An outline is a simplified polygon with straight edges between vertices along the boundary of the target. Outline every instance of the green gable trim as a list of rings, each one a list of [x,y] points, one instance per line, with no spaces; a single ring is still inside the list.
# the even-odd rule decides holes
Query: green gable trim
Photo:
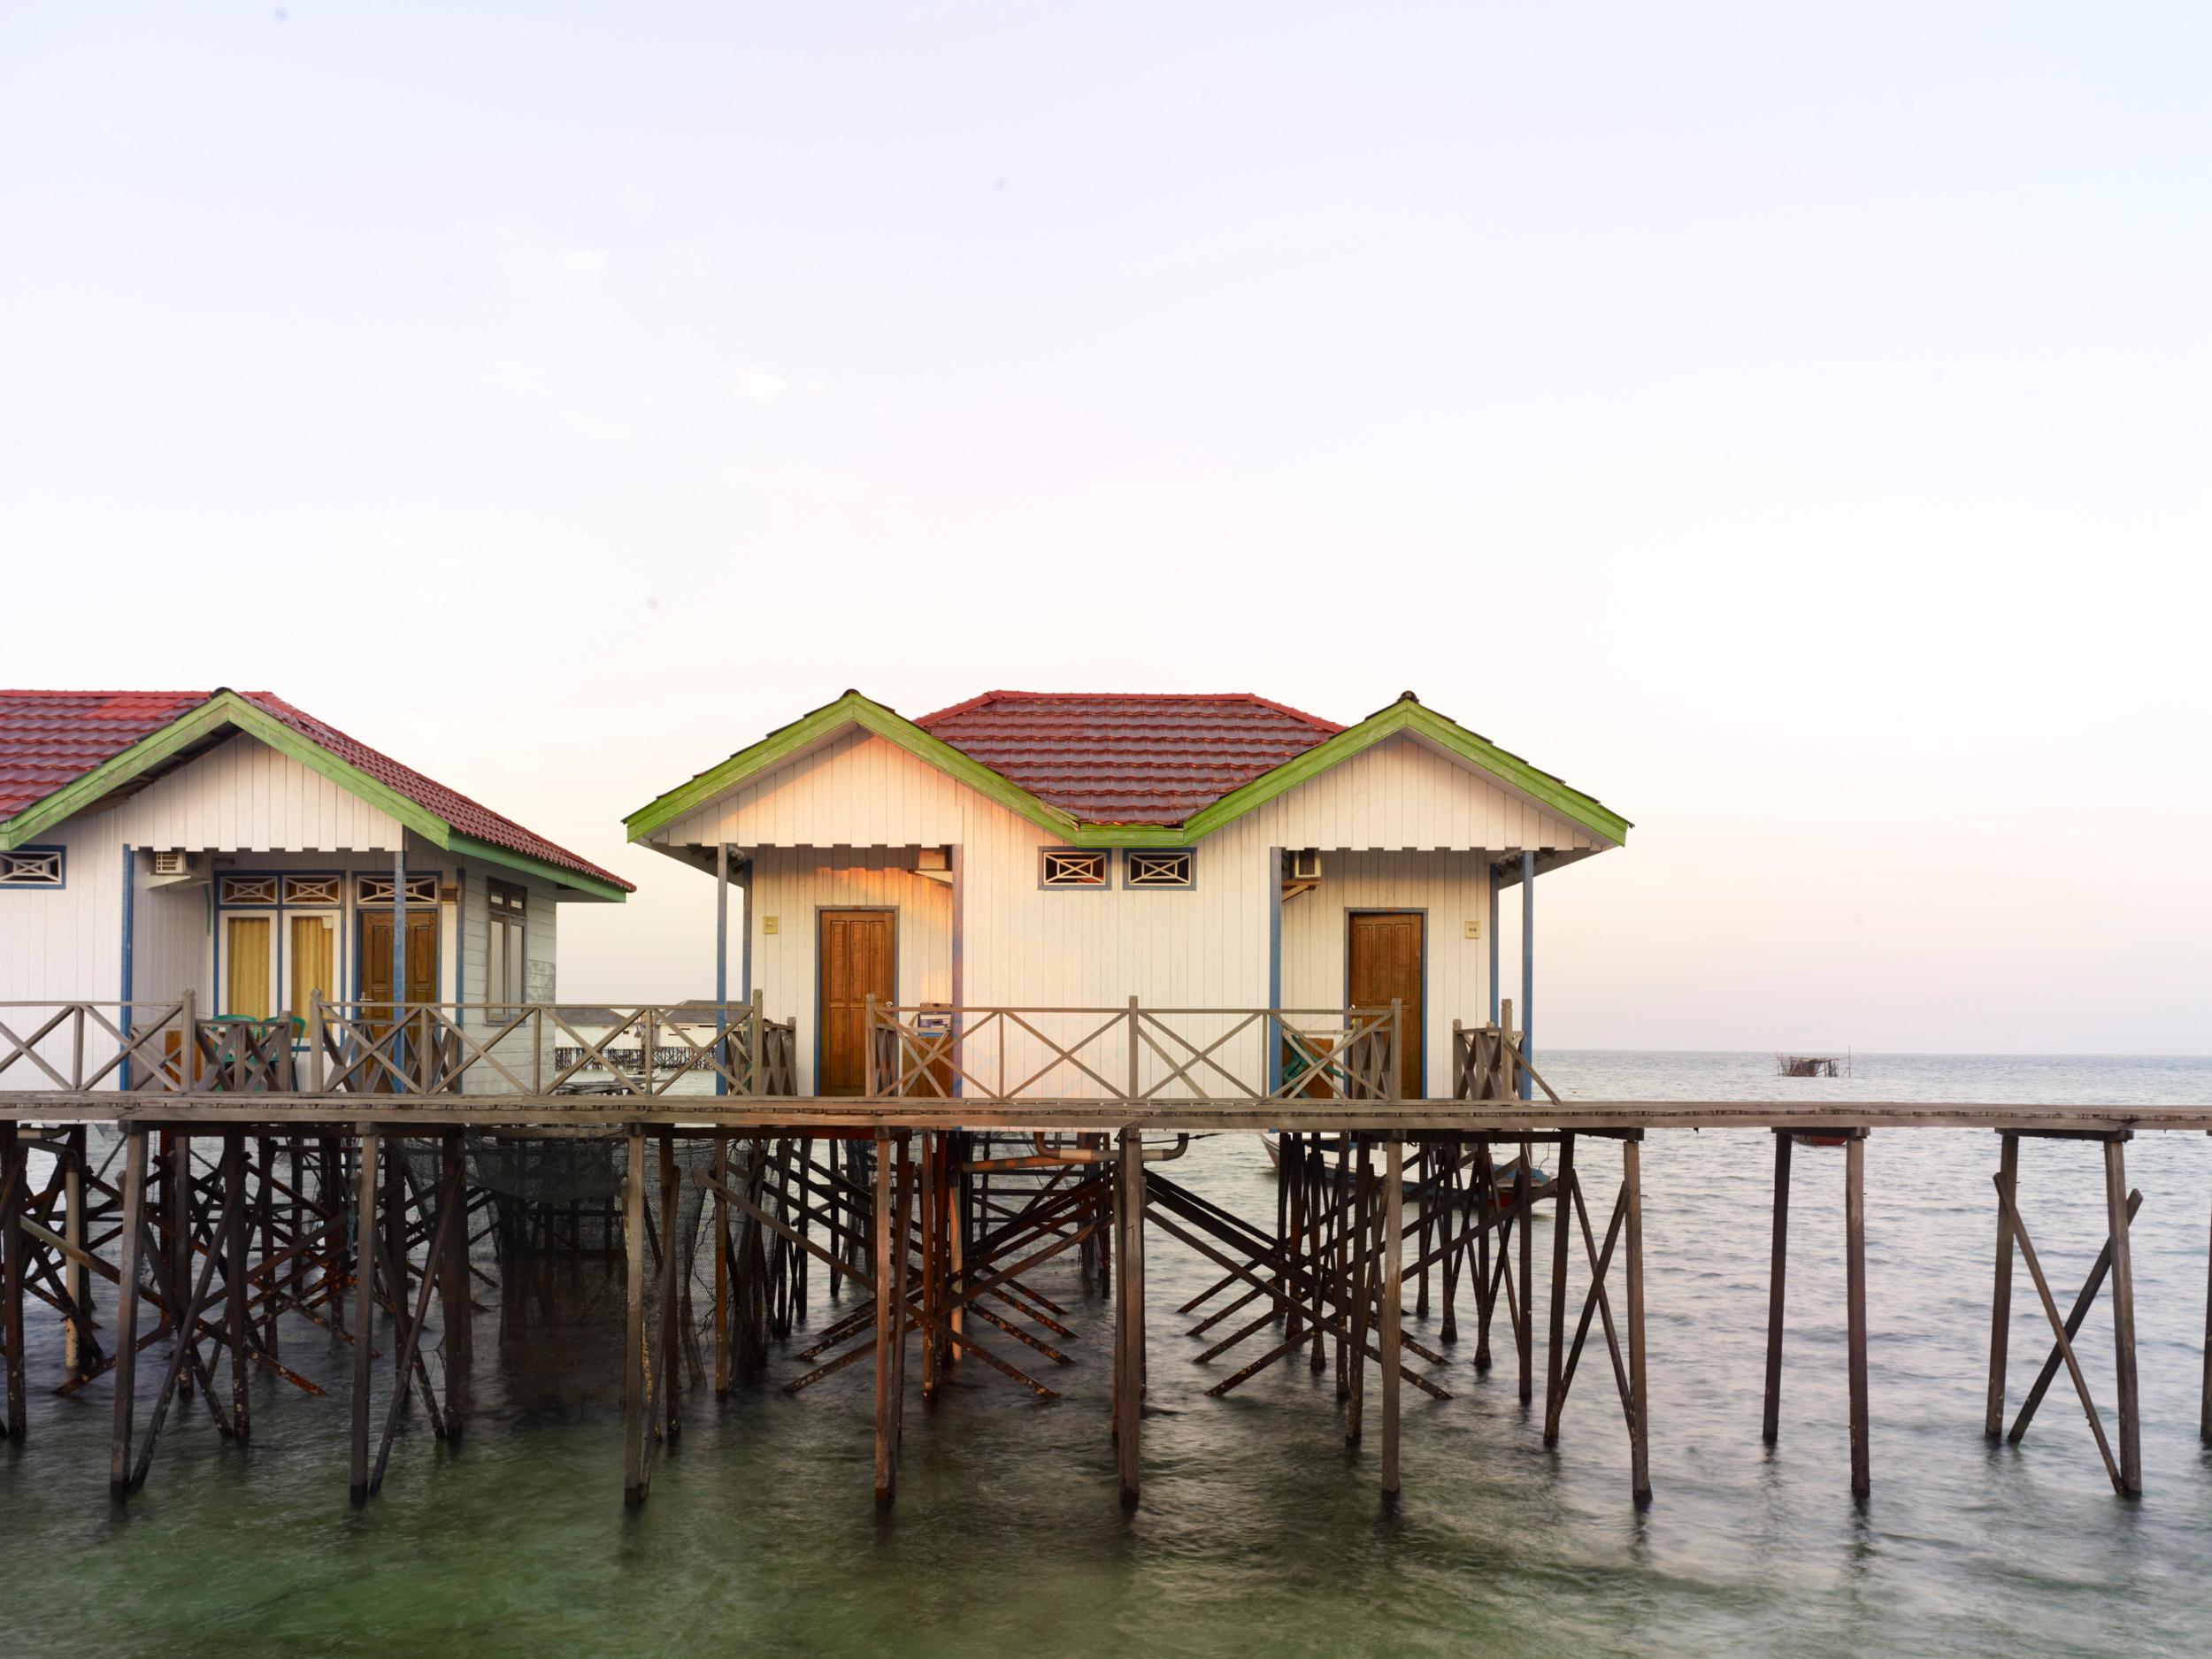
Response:
[[[1194,841],[1394,734],[1407,733],[1424,737],[1527,795],[1549,810],[1617,845],[1624,843],[1630,824],[1624,817],[1446,718],[1410,700],[1401,700],[1227,795],[1194,814],[1181,828],[1187,839]]]
[[[1400,732],[1420,735],[1532,799],[1544,808],[1617,845],[1624,842],[1631,823],[1623,817],[1471,731],[1409,699],[1397,702],[1208,805],[1180,826],[1085,825],[892,711],[856,692],[848,692],[627,817],[627,837],[634,842],[826,738],[855,726],[881,736],[1073,846],[1091,849],[1187,847],[1312,778]]]
[[[853,690],[806,715],[626,818],[627,838],[634,842],[822,740],[854,726],[886,739],[1002,806],[1066,840],[1078,835],[1077,820],[888,709]]]
[[[624,902],[627,895],[624,889],[605,880],[452,830],[443,843],[453,853],[533,875],[571,889],[586,897],[616,902]]]
[[[341,787],[434,845],[536,875],[595,897],[622,898],[621,890],[602,880],[458,833],[443,819],[334,755],[234,691],[222,691],[0,825],[0,850],[19,846],[189,748],[228,727],[243,733]]]

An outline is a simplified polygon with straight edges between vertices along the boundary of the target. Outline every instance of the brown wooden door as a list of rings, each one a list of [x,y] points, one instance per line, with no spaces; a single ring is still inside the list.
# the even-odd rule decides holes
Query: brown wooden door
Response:
[[[437,1002],[438,916],[434,910],[411,910],[407,914],[404,1001],[414,1004]],[[359,999],[367,1003],[389,1002],[392,991],[392,917],[388,910],[364,910],[361,914],[361,949]]]
[[[1402,1094],[1409,1098],[1421,1097],[1423,1070],[1425,917],[1417,912],[1353,913],[1348,918],[1348,1002],[1357,1008],[1387,1008],[1394,998],[1402,1005],[1404,1041],[1399,1062]]]
[[[884,1005],[895,1002],[895,917],[890,910],[823,910],[818,917],[818,1001],[820,1036],[817,1094],[826,1097],[864,1094],[867,1087],[866,1010],[869,996]]]

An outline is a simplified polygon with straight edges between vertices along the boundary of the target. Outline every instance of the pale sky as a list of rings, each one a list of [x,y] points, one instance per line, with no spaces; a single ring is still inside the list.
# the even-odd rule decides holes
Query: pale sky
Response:
[[[2202,5],[87,5],[0,3],[0,573],[8,685],[268,687],[641,883],[632,904],[564,911],[563,994],[642,1001],[709,989],[711,883],[622,841],[620,815],[849,685],[914,715],[988,688],[1250,690],[1350,720],[1407,689],[1635,819],[1629,845],[1540,884],[1539,1046],[2212,1052],[2208,455],[2212,453],[2212,12]]]

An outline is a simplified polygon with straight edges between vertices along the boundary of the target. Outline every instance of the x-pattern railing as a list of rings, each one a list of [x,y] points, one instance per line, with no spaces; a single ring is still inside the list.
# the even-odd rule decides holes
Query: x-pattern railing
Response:
[[[184,1047],[182,1033],[188,1025],[197,1031],[189,999],[160,1002],[0,1002],[0,1090],[29,1089],[84,1094],[110,1086],[151,1092],[174,1092],[186,1085],[173,1052]]]
[[[868,1004],[869,1095],[875,1098],[964,1098],[999,1103],[1101,1097],[1147,1103],[1257,1103],[1294,1098],[1388,1102],[1401,1099],[1396,1056],[1402,1051],[1404,1011],[1399,1007],[1309,1010],[1148,1007],[1133,997],[1118,1008],[1037,1008]]]

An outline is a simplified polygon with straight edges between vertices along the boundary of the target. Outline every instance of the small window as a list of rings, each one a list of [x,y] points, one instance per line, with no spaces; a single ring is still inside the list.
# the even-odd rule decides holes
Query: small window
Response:
[[[525,985],[527,894],[524,887],[495,880],[488,882],[486,1002],[496,1009],[513,1009],[526,1002]]]
[[[1125,855],[1123,885],[1127,889],[1187,889],[1193,886],[1194,853],[1188,849],[1167,851],[1132,850]]]
[[[390,875],[362,877],[358,888],[358,901],[362,905],[389,907],[393,902],[394,884]],[[438,877],[434,874],[409,875],[406,881],[406,902],[409,905],[436,903]]]
[[[316,876],[286,876],[283,880],[283,902],[288,906],[335,906],[341,902],[340,879],[337,876],[319,875]]]
[[[1044,849],[1041,886],[1049,888],[1101,888],[1109,886],[1109,856],[1108,852],[1063,849]]]
[[[278,879],[273,876],[224,876],[219,882],[219,901],[225,906],[253,906],[273,905],[278,902]]]
[[[57,890],[65,887],[65,849],[56,848],[27,848],[0,855],[0,888]]]

